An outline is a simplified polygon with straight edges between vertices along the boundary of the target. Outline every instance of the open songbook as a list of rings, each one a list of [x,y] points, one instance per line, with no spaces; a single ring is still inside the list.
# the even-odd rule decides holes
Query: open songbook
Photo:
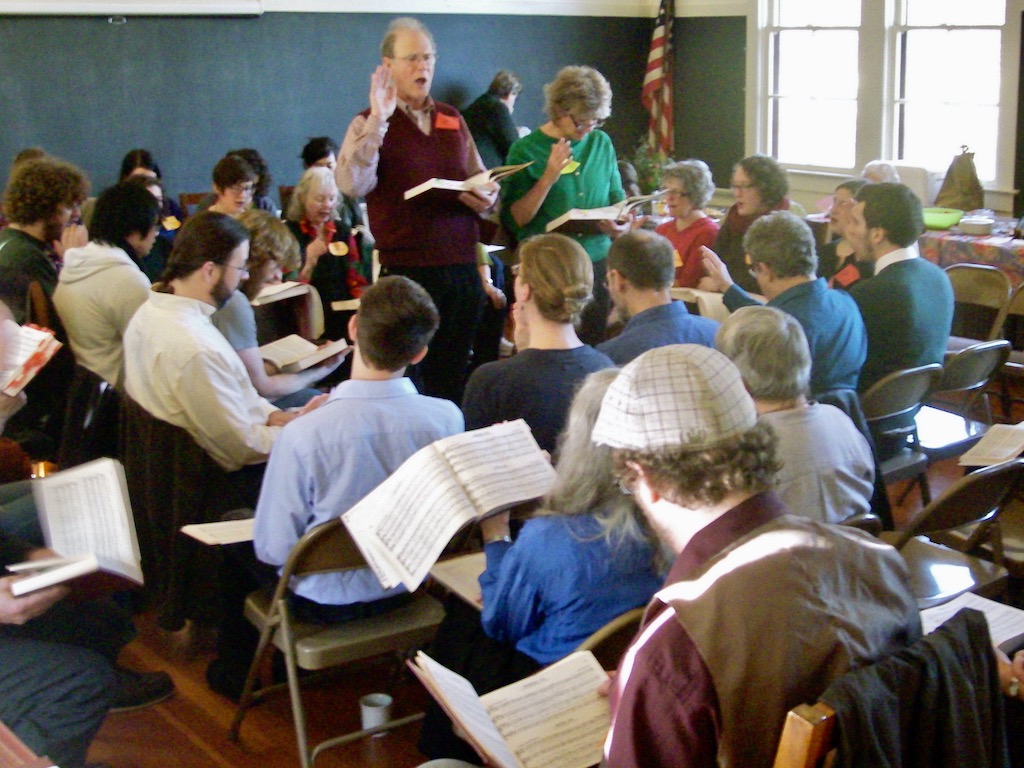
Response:
[[[457,191],[470,191],[477,188],[482,188],[499,181],[531,165],[535,161],[531,161],[523,164],[499,166],[472,176],[462,181],[434,178],[428,180],[404,192],[404,199],[408,200],[432,189],[439,189]]]
[[[101,458],[33,481],[32,488],[46,545],[62,557],[45,560],[32,560],[7,567],[9,571],[30,575],[11,584],[12,595],[21,595],[100,570],[140,586],[143,582],[138,543],[122,465],[113,459]]]
[[[453,535],[467,523],[543,496],[551,488],[556,475],[546,454],[539,448],[527,424],[521,419],[441,439],[415,453],[393,474],[343,515],[343,520],[368,563],[385,589],[403,583],[412,591],[420,585]]]
[[[307,284],[294,281],[287,281],[279,283],[269,284],[263,287],[255,298],[250,302],[252,306],[257,307],[265,305],[286,299],[308,294],[311,287]]]
[[[960,457],[959,466],[983,467],[1001,463],[1017,457],[1024,449],[1024,423],[1012,425],[1006,424],[992,424],[978,443]]]
[[[967,592],[944,604],[920,611],[923,632],[929,633],[956,614],[963,608],[971,608],[981,611],[986,617],[992,643],[1009,655],[1024,646],[1024,610],[988,599],[973,593]]]
[[[557,232],[565,234],[600,234],[599,221],[625,221],[628,215],[637,207],[649,201],[659,198],[664,193],[660,190],[650,195],[641,195],[629,197],[618,203],[608,206],[589,209],[571,209],[564,214],[550,221],[545,228],[545,232]]]
[[[186,525],[181,528],[181,532],[205,544],[214,546],[232,544],[250,541],[254,540],[254,528],[255,518],[248,518]]]
[[[20,326],[8,319],[3,322],[2,332],[4,339],[4,357],[0,374],[0,390],[3,394],[14,396],[20,393],[25,387],[52,358],[63,344],[55,338],[53,331],[30,324]]]
[[[409,664],[413,672],[454,722],[461,726],[471,745],[488,764],[502,768],[588,768],[601,762],[603,745],[610,723],[609,702],[596,691],[608,677],[590,651],[575,653],[531,676],[480,697],[467,680],[420,652]]]
[[[349,345],[344,338],[319,346],[297,335],[292,334],[258,348],[261,358],[269,362],[285,373],[296,373],[309,368],[347,349]]]

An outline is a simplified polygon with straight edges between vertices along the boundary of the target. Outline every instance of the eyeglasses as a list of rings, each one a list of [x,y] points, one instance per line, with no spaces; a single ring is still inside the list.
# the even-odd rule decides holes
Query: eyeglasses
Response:
[[[247,264],[240,267],[227,263],[220,266],[233,269],[237,271],[242,279],[248,278],[249,272]]]
[[[732,182],[730,186],[732,190],[744,191],[756,188],[756,185],[748,183],[741,184],[736,182]]]
[[[252,195],[254,192],[254,183],[239,183],[227,188],[232,192],[239,195]]]
[[[671,188],[667,188],[663,190],[662,196],[665,198],[669,198],[673,197],[678,198],[686,198],[691,197],[689,193],[684,191],[678,190]]]
[[[571,112],[568,115],[577,130],[595,130],[600,128],[605,124],[605,120],[601,119],[578,120]]]
[[[436,53],[416,53],[403,56],[394,56],[390,58],[402,61],[411,65],[416,65],[421,63],[432,64],[436,63],[438,57]]]

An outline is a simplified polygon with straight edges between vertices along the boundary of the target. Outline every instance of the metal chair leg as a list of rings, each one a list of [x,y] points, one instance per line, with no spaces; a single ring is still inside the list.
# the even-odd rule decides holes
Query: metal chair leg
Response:
[[[241,724],[247,711],[256,696],[255,685],[257,676],[270,643],[273,632],[277,624],[277,620],[270,620],[261,632],[257,648],[254,654],[246,679],[245,686],[229,731],[229,739],[236,742],[239,740]]]

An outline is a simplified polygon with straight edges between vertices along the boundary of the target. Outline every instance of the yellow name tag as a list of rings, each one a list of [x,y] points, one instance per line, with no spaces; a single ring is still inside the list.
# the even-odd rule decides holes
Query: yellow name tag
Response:
[[[574,160],[570,162],[561,170],[561,174],[564,175],[576,172],[580,167],[580,162]]]
[[[347,243],[340,241],[332,242],[328,245],[328,251],[335,256],[345,256],[350,252]]]
[[[678,268],[682,266],[683,262],[682,261],[681,256],[678,250],[674,250],[674,266]]]
[[[163,218],[162,223],[163,228],[168,231],[172,231],[181,227],[181,223],[178,218],[172,215],[170,215]]]

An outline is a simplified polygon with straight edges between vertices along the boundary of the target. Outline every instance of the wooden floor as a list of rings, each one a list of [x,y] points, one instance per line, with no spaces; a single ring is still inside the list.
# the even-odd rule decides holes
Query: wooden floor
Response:
[[[168,701],[140,711],[109,715],[89,753],[89,760],[106,762],[115,768],[288,768],[299,764],[287,691],[283,690],[247,712],[239,744],[226,738],[235,709],[231,702],[207,689],[203,673],[212,651],[185,653],[146,616],[139,618],[140,635],[121,655],[123,665],[140,670],[164,670],[173,676],[178,692]],[[319,740],[359,729],[359,697],[386,689],[393,666],[389,658],[376,663],[353,665],[330,679],[309,686],[305,700],[312,739]],[[369,766],[384,768],[408,768],[424,761],[415,746],[419,733],[419,722],[325,752],[316,760],[316,768],[351,768]],[[427,697],[418,683],[405,672],[392,692],[395,699],[393,717],[421,712]]]
[[[144,615],[139,621],[140,637],[126,648],[121,661],[127,666],[142,670],[165,670],[174,677],[178,693],[166,702],[144,710],[108,716],[89,754],[90,760],[107,762],[115,768],[289,768],[299,765],[287,692],[283,692],[249,711],[243,727],[241,743],[233,743],[225,736],[234,713],[234,704],[207,689],[203,672],[213,653],[200,651],[186,655]],[[312,738],[318,740],[359,728],[358,700],[362,695],[385,689],[391,668],[387,663],[355,666],[344,670],[341,675],[309,689],[306,700]],[[359,766],[386,768],[409,768],[425,761],[416,748],[419,722],[389,733],[327,751],[316,761],[316,768],[347,768]],[[416,681],[405,673],[394,691],[396,717],[421,711],[427,696]],[[928,474],[934,498],[963,473],[954,459],[934,465]],[[922,507],[917,489],[893,513],[898,528]],[[889,489],[894,502],[903,493],[903,484]]]

